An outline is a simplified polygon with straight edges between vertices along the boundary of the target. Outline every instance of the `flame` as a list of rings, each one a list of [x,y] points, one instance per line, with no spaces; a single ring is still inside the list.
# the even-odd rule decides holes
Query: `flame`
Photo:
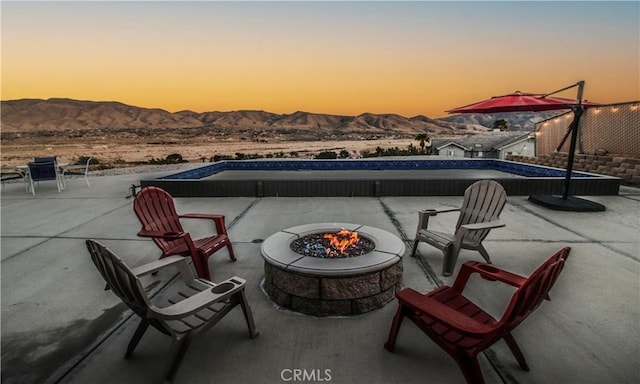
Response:
[[[337,253],[344,253],[347,248],[354,245],[358,242],[359,238],[358,233],[343,229],[335,234],[327,233],[323,237],[330,240],[330,247],[325,250],[328,256],[334,255]]]

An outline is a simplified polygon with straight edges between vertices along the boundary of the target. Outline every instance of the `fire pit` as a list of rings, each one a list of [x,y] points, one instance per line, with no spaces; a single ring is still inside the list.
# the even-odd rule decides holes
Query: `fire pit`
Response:
[[[272,235],[263,242],[261,252],[264,259],[265,277],[264,288],[271,299],[282,307],[307,314],[319,316],[336,316],[361,314],[383,306],[392,300],[402,280],[402,267],[401,258],[405,251],[404,243],[396,236],[388,232],[377,228],[348,223],[317,223],[288,228]]]

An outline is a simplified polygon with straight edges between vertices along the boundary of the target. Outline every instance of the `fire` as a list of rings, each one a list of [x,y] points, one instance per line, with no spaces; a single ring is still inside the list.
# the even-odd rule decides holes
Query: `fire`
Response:
[[[335,234],[327,233],[323,237],[330,240],[330,247],[326,249],[327,255],[331,255],[336,253],[336,249],[340,253],[344,253],[347,248],[358,243],[359,237],[358,233],[350,231],[343,229]]]

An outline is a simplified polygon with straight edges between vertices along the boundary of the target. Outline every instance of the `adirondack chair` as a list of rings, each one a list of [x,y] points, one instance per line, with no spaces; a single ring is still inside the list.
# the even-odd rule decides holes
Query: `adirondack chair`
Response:
[[[162,251],[161,258],[172,255],[191,256],[194,266],[199,277],[210,280],[210,273],[208,265],[208,260],[210,256],[225,246],[232,261],[236,260],[225,224],[225,219],[224,215],[208,214],[200,214],[192,213],[179,215],[175,208],[173,197],[167,192],[157,187],[149,186],[141,189],[134,199],[134,211],[142,225],[142,229],[138,232],[138,236],[152,238],[155,243]],[[215,235],[194,240],[189,233],[184,231],[179,219],[205,219],[213,221],[216,231]]]
[[[127,347],[125,358],[130,358],[149,325],[172,338],[170,350],[165,366],[163,377],[166,382],[171,382],[191,342],[213,326],[240,303],[249,331],[249,335],[251,339],[258,335],[251,310],[245,295],[245,280],[238,277],[232,277],[218,284],[202,279],[195,278],[185,258],[180,256],[173,256],[131,269],[116,255],[101,244],[92,240],[87,240],[86,244],[94,263],[110,289],[140,317],[141,321]],[[180,273],[181,284],[176,294],[164,302],[157,303],[149,298],[141,282],[140,277],[167,267],[176,267]]]
[[[400,326],[404,317],[409,318],[428,336],[456,361],[468,384],[483,384],[484,382],[477,355],[501,339],[504,340],[522,369],[528,371],[529,367],[511,332],[535,310],[539,307],[543,299],[550,300],[548,293],[559,275],[570,252],[570,248],[566,247],[556,252],[527,277],[517,275],[484,263],[469,261],[462,265],[453,286],[442,286],[426,294],[422,294],[410,288],[403,289],[396,294],[399,303],[399,307],[393,319],[388,339],[384,345],[387,350],[393,351]],[[477,273],[486,280],[503,282],[516,288],[508,306],[499,321],[479,307],[463,295],[464,288],[472,273]]]
[[[501,212],[506,202],[506,193],[500,184],[491,180],[482,180],[474,183],[465,190],[462,207],[458,209],[435,210],[431,209],[419,211],[419,222],[411,256],[415,256],[419,242],[425,242],[441,250],[444,256],[443,269],[443,275],[447,276],[451,275],[454,269],[461,249],[477,250],[487,262],[491,263],[490,257],[482,243],[492,229],[506,226],[498,220]],[[460,212],[454,234],[443,233],[428,229],[429,218],[447,212]]]

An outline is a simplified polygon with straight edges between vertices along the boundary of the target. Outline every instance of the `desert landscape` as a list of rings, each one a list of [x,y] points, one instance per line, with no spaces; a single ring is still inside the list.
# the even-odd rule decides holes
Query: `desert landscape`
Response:
[[[83,101],[70,99],[52,98],[1,101],[1,159],[3,168],[24,164],[38,156],[58,156],[61,162],[74,163],[81,157],[91,157],[104,167],[125,167],[162,159],[174,154],[189,162],[207,162],[218,156],[235,158],[239,154],[280,157],[312,158],[322,151],[349,152],[349,157],[357,157],[365,151],[374,152],[378,147],[383,149],[398,148],[404,151],[409,145],[418,146],[417,135],[426,135],[431,138],[445,138],[490,131],[491,124],[503,115],[460,115],[434,119],[424,116],[405,117],[395,114],[380,114],[364,113],[357,116],[330,115],[298,111],[290,114],[278,114],[262,111],[195,112],[191,111],[170,112],[160,109],[143,108],[116,102]],[[531,114],[510,114],[509,125],[511,130],[526,130],[532,128],[534,121]],[[535,116],[538,121],[545,117],[543,113]]]
[[[203,143],[181,143],[157,145],[144,143],[135,144],[99,142],[79,144],[16,144],[2,145],[2,167],[13,167],[31,162],[34,156],[46,156],[57,155],[61,162],[73,163],[81,156],[97,158],[100,163],[107,163],[113,166],[124,167],[134,165],[154,159],[164,159],[171,154],[180,154],[187,162],[195,162],[210,161],[213,156],[218,155],[235,157],[236,153],[267,155],[282,152],[289,158],[291,152],[297,152],[297,158],[312,158],[316,154],[323,151],[330,151],[339,152],[343,150],[348,150],[354,158],[364,151],[374,152],[377,146],[385,149],[394,147],[405,148],[410,144],[417,145],[412,139],[383,139],[363,141],[289,141],[262,143],[250,142],[235,139],[210,141]]]

